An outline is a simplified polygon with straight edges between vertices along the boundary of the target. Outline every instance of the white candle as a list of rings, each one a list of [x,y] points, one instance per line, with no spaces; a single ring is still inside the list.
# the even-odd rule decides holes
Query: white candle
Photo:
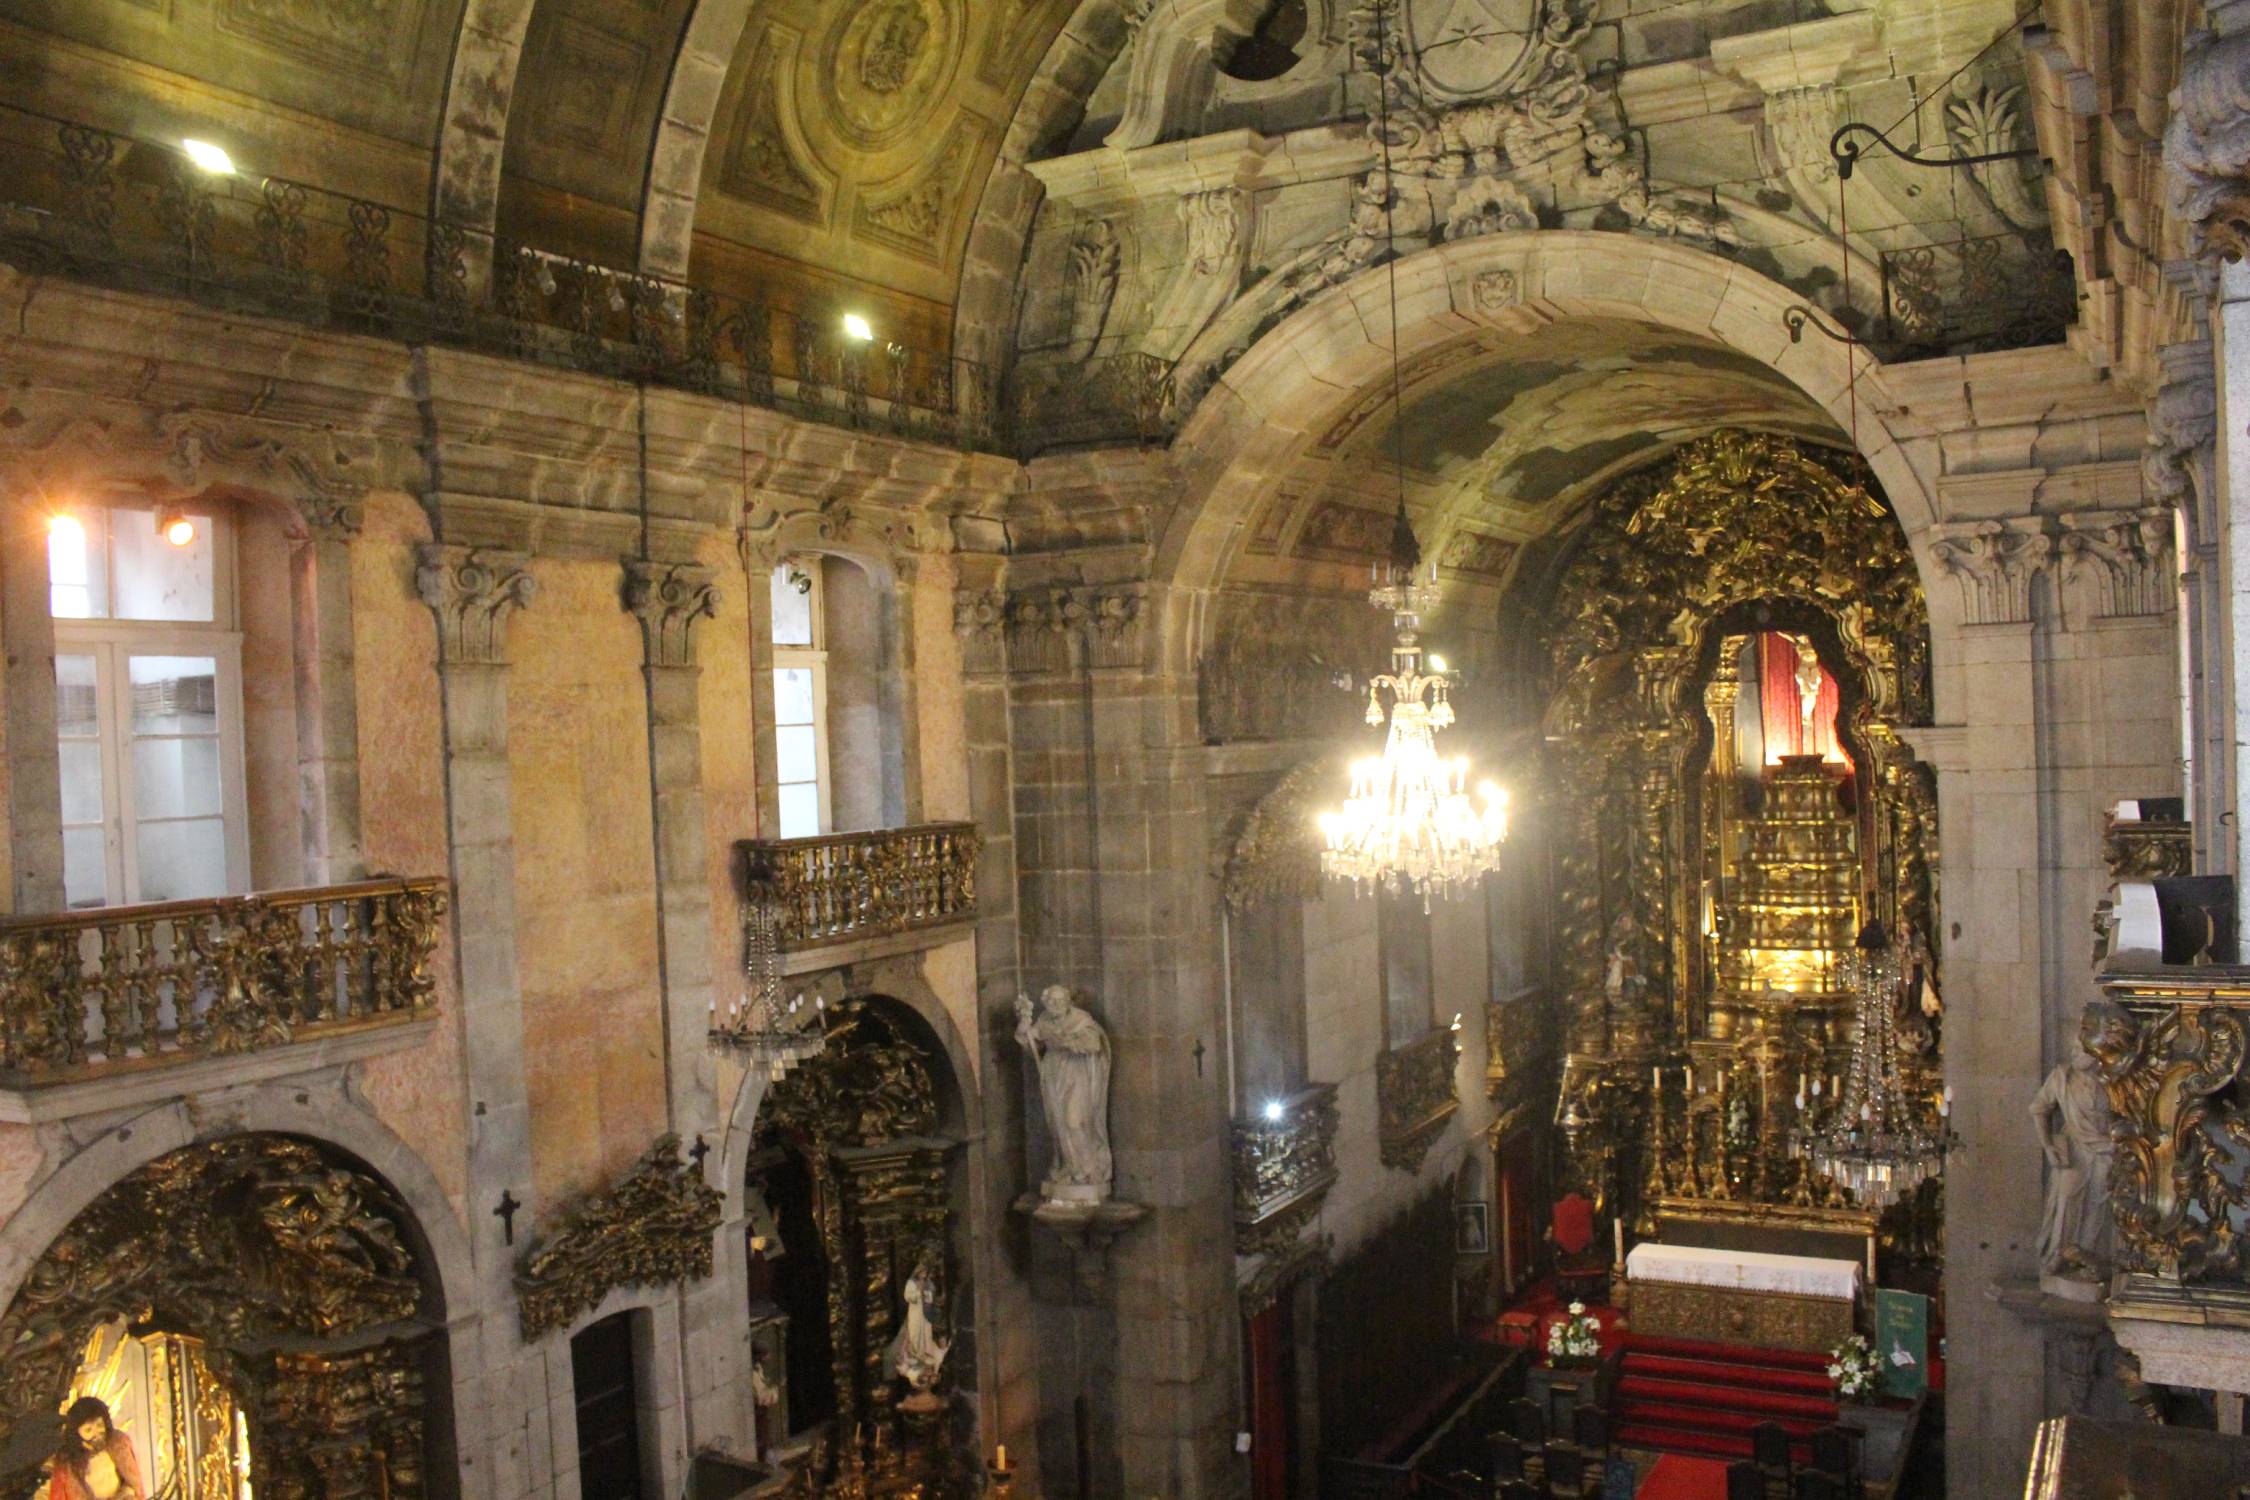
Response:
[[[1661,1067],[1652,1067],[1652,1090],[1661,1091]]]
[[[1004,1443],[997,1446],[996,1452],[995,1467],[1000,1470],[1005,1471],[1007,1467],[1007,1457]]]
[[[1616,1261],[1622,1265],[1624,1258],[1624,1231],[1621,1217],[1615,1217],[1613,1221],[1613,1231]]]

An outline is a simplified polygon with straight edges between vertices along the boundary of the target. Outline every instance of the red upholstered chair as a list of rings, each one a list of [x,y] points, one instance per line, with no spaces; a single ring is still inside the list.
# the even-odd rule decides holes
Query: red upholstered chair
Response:
[[[1593,1202],[1575,1192],[1563,1196],[1553,1205],[1551,1236],[1554,1247],[1557,1290],[1564,1301],[1579,1300],[1593,1305],[1608,1302],[1610,1259],[1596,1237]]]

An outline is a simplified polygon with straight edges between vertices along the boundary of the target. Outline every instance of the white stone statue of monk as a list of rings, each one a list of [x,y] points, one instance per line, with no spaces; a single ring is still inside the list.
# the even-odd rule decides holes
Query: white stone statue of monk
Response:
[[[2043,1274],[2088,1282],[2104,1279],[2110,1267],[2113,1223],[2107,1188],[2114,1151],[2109,1098],[2093,1057],[2083,1045],[2072,1058],[2052,1069],[2029,1107],[2049,1168],[2038,1250]],[[2099,1001],[2089,1004],[2079,1027],[2082,1043],[2102,1025]]]
[[[1112,1054],[1105,1031],[1089,1014],[1075,1005],[1068,987],[1057,984],[1043,990],[1038,1008],[1028,997],[1018,996],[1016,1039],[1034,1054],[1044,1111],[1055,1146],[1055,1161],[1041,1187],[1046,1201],[1057,1204],[1096,1204],[1109,1197],[1113,1173],[1107,1119]]]

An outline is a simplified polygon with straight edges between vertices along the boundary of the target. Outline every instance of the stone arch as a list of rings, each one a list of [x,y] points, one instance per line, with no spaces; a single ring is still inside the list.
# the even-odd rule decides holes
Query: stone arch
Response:
[[[473,284],[480,284],[489,273],[498,212],[507,129],[516,77],[534,5],[533,0],[466,0],[456,37],[435,145],[431,218],[465,233],[464,254]]]
[[[1490,328],[1529,330],[1576,315],[1626,318],[1714,340],[1783,374],[1848,431],[1857,422],[1860,456],[1873,468],[1916,549],[1926,586],[1933,570],[1922,548],[1937,514],[1935,498],[1889,423],[1881,366],[1868,355],[1815,335],[1793,344],[1782,316],[1803,299],[1757,272],[1677,242],[1608,231],[1536,231],[1482,236],[1414,253],[1396,262],[1399,347],[1405,355]],[[1293,459],[1352,395],[1390,378],[1390,268],[1386,265],[1329,290],[1272,328],[1220,376],[1189,416],[1172,448],[1184,500],[1156,543],[1155,576],[1174,590],[1167,666],[1190,675],[1203,632],[1199,599],[1222,581],[1272,476]]]
[[[414,1149],[371,1112],[333,1090],[316,1090],[276,1083],[230,1093],[220,1100],[172,1101],[119,1124],[43,1176],[0,1231],[0,1310],[10,1305],[22,1288],[26,1275],[54,1237],[108,1188],[155,1160],[185,1146],[239,1134],[263,1133],[301,1137],[342,1149],[390,1186],[413,1218],[449,1322],[475,1316],[477,1297],[469,1241],[443,1185]]]
[[[152,1311],[158,1332],[201,1339],[199,1353],[250,1421],[251,1440],[277,1460],[314,1462],[323,1482],[380,1474],[403,1495],[425,1494],[451,1464],[451,1381],[474,1377],[473,1339],[449,1337],[473,1303],[465,1238],[436,1180],[403,1141],[349,1100],[278,1084],[218,1097],[207,1110],[175,1102],[116,1127],[45,1178],[0,1233],[1,1317],[11,1367],[2,1404],[19,1437],[72,1377],[78,1341],[100,1323]],[[309,1456],[313,1437],[344,1443],[343,1470]],[[337,1405],[349,1389],[373,1394]],[[293,1479],[267,1471],[286,1491]]]
[[[1019,102],[982,190],[966,243],[954,316],[954,357],[995,373],[1002,368],[1015,335],[1017,281],[1043,189],[1024,167],[1082,119],[1088,98],[1133,37],[1127,0],[1082,0],[1050,45]]]
[[[641,215],[639,269],[647,275],[684,279],[690,264],[694,222],[704,164],[724,85],[749,17],[752,0],[696,0],[673,62],[651,152]]]

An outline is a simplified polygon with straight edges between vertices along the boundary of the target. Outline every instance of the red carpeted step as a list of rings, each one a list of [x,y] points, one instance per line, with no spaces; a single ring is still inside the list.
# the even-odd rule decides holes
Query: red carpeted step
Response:
[[[1698,1406],[1684,1406],[1658,1402],[1636,1402],[1623,1409],[1622,1418],[1635,1424],[1687,1428],[1714,1433],[1738,1433],[1747,1436],[1751,1429],[1767,1422],[1774,1422],[1796,1438],[1805,1438],[1827,1423],[1823,1420],[1779,1417],[1769,1413],[1740,1411]]]
[[[1616,1388],[1620,1400],[1629,1403],[1644,1401],[1665,1404],[1737,1410],[1826,1424],[1835,1421],[1839,1411],[1832,1399],[1742,1386],[1657,1378],[1629,1373],[1620,1378]]]
[[[1628,1374],[1826,1397],[1835,1389],[1823,1366],[1818,1371],[1727,1361],[1628,1352],[1621,1362],[1621,1369]]]
[[[1734,1364],[1825,1372],[1830,1360],[1826,1353],[1683,1339],[1629,1332],[1626,1338],[1627,1352],[1672,1356]]]
[[[1676,1452],[1704,1455],[1730,1461],[1751,1459],[1753,1453],[1752,1444],[1747,1438],[1698,1430],[1625,1423],[1614,1429],[1613,1440],[1618,1446],[1661,1452]],[[1809,1465],[1812,1460],[1809,1445],[1793,1444],[1792,1461],[1799,1465]]]

